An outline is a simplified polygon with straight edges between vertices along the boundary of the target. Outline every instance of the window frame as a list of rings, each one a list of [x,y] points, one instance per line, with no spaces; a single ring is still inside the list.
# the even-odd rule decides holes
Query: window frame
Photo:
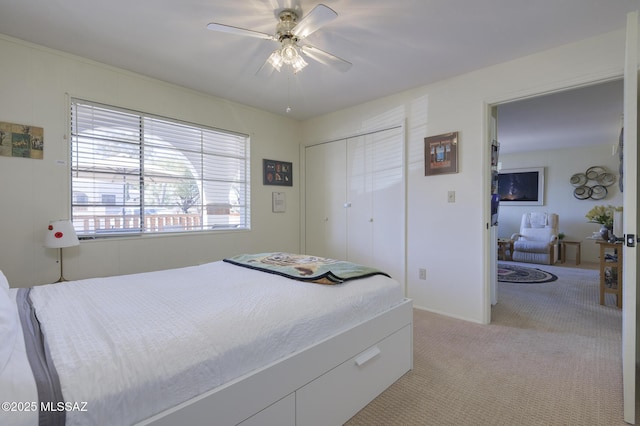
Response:
[[[247,231],[251,229],[251,173],[250,136],[246,134],[92,101],[76,97],[70,97],[68,122],[70,134],[70,198],[71,218],[80,239],[191,234],[226,231],[231,232]],[[187,176],[173,175],[172,185],[189,185],[192,192],[195,184],[198,191],[193,197],[200,202],[177,207],[172,203],[160,207],[172,206],[176,212],[184,207],[184,212],[163,214],[163,216],[200,216],[193,220],[197,225],[185,225],[181,218],[177,225],[155,227],[147,226],[148,220],[157,216],[154,204],[145,201],[145,194],[159,173],[170,173],[165,170],[154,174],[145,170],[150,161],[144,150],[152,152],[154,148],[164,154],[164,161],[177,166],[181,163]],[[83,149],[94,149],[88,156],[97,158],[107,156],[105,148],[113,148],[114,152],[122,154],[122,143],[128,144],[133,155],[125,158],[137,167],[133,173],[111,171],[107,173],[104,168],[108,160],[89,160],[104,167],[100,171],[87,169]],[[129,184],[127,177],[132,177],[139,200],[131,205],[123,195],[120,201],[106,206],[110,194],[95,189],[105,182],[104,176],[123,177],[123,193]],[[124,142],[116,137],[96,136],[96,130],[100,129],[106,133],[117,128],[116,122],[120,114],[138,121],[139,127],[135,132],[130,124],[122,127],[138,137]],[[95,126],[92,118],[88,122],[92,134],[87,134],[85,130],[79,131],[79,122],[86,125],[79,116],[98,110],[107,117],[106,122],[113,127]],[[122,211],[122,221],[115,227],[107,228],[106,218],[103,226],[96,218],[100,207],[104,207],[104,216],[115,216],[106,211],[110,208]],[[180,130],[197,135],[195,140],[199,150],[188,149],[180,137]],[[210,222],[211,218],[226,216],[219,211],[226,212],[227,223]],[[222,191],[228,186],[228,203],[220,202]],[[147,126],[152,128],[155,123],[159,129],[157,134],[147,131]],[[134,226],[128,226],[125,217],[133,217]],[[92,189],[86,193],[81,184],[82,180]],[[231,200],[231,193],[237,194],[237,203]],[[232,173],[220,176],[217,169]],[[198,213],[189,213],[190,207],[196,207]],[[87,226],[87,218],[91,218],[92,226]],[[215,207],[220,205],[228,207],[221,210]],[[80,178],[83,173],[91,178]],[[79,214],[85,208],[89,213]],[[163,134],[162,128],[171,130]]]

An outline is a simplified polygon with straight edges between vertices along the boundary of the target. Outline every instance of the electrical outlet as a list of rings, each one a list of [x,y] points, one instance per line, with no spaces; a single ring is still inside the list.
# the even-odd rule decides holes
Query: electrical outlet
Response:
[[[422,280],[426,280],[426,269],[422,268],[420,268],[419,271],[419,279]]]

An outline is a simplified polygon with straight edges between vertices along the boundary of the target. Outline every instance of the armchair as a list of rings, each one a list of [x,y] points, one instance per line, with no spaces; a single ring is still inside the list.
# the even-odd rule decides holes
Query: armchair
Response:
[[[515,233],[510,237],[514,241],[512,259],[516,261],[543,264],[553,264],[557,262],[559,253],[558,246],[558,225],[559,219],[558,215],[553,213],[530,212],[523,214],[519,233]]]

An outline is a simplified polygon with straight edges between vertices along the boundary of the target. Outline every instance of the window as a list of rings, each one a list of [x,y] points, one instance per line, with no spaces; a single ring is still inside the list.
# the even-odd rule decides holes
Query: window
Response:
[[[250,229],[249,140],[248,136],[80,100],[71,99],[72,201],[72,218],[78,236],[92,237],[154,233],[202,231],[216,229]]]

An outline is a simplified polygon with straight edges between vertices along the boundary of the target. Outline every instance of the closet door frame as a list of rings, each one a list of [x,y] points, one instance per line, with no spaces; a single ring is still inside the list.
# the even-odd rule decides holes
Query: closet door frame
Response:
[[[353,139],[363,137],[367,139],[373,138],[375,143],[375,135],[379,133],[397,129],[398,133],[401,160],[400,171],[400,182],[398,186],[401,202],[395,207],[394,212],[397,221],[395,229],[401,230],[397,243],[386,251],[392,250],[397,257],[398,261],[393,263],[391,274],[405,287],[405,295],[407,282],[406,277],[406,249],[407,197],[407,157],[405,137],[406,129],[404,123],[393,125],[333,140],[307,146],[302,146],[300,155],[303,185],[302,193],[301,224],[302,228],[301,237],[301,246],[306,254],[320,254],[308,252],[308,248],[317,247],[316,243],[306,242],[309,237],[315,238],[318,234],[318,224],[307,223],[307,210],[312,209],[318,209],[317,197],[319,197],[319,191],[312,186],[318,182],[311,182],[306,179],[319,180],[317,170],[314,176],[307,176],[307,168],[306,161],[311,161],[309,148],[338,142],[345,143],[345,175],[347,167],[346,161],[348,149],[346,145],[349,139]],[[344,198],[340,204],[335,203],[344,211],[345,224],[348,216],[346,211],[349,207],[347,180],[345,176],[345,187]],[[374,194],[371,204],[374,212],[385,201],[381,199],[377,200]],[[372,244],[371,252],[379,251],[381,244]],[[375,173],[367,184],[373,187],[376,183]],[[375,222],[375,217],[371,217],[373,220],[371,228],[375,230],[380,223]],[[333,166],[331,177],[340,175]],[[327,217],[326,222],[336,222],[335,218]],[[373,236],[374,240],[378,235],[385,235],[382,231]],[[375,147],[370,152],[375,156]],[[334,209],[334,215],[339,213]],[[336,161],[335,156],[331,161]],[[312,225],[317,228],[311,229]]]

